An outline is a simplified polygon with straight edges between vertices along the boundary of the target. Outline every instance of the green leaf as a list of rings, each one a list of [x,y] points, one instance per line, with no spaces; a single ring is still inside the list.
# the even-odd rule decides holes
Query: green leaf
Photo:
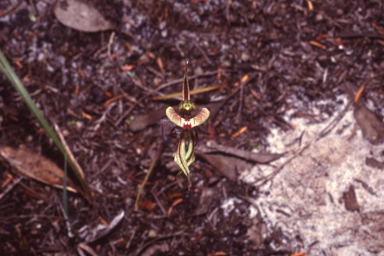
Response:
[[[63,155],[66,156],[67,154],[64,147],[59,139],[33,101],[28,92],[23,85],[19,78],[15,73],[4,55],[0,49],[0,69],[6,76],[10,81],[15,88],[20,94],[26,104],[42,126],[46,131],[52,139]],[[89,190],[85,182],[77,170],[76,167],[69,157],[68,162],[73,170],[83,189],[85,198],[92,204],[91,194],[90,196]]]

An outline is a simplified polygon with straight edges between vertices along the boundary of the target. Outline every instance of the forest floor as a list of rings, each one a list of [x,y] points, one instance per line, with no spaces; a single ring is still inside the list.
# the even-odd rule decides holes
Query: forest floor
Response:
[[[79,193],[68,193],[69,219],[64,218],[62,190],[32,179],[23,178],[5,157],[0,164],[0,248],[2,255],[216,255],[383,255],[384,247],[376,241],[384,240],[384,178],[380,176],[384,167],[384,91],[383,87],[384,53],[384,11],[381,1],[283,1],[189,0],[87,1],[87,6],[94,6],[113,28],[95,32],[86,32],[68,27],[68,20],[77,20],[75,16],[60,21],[54,13],[55,0],[5,0],[0,2],[0,47],[50,125],[57,124],[72,152],[83,169],[91,195],[88,201]],[[26,148],[55,162],[62,169],[65,160],[5,76],[0,75],[0,152],[5,147]],[[180,92],[187,59],[190,88],[197,91],[191,98],[199,108],[206,107],[212,112],[207,122],[200,127],[195,161],[191,166],[191,190],[184,174],[173,179],[179,170],[173,160],[177,142],[162,125],[167,106],[176,107],[181,99],[165,95]],[[133,209],[140,185],[160,148],[160,156],[140,197],[138,210]],[[364,91],[355,103],[354,98],[359,90]],[[69,1],[59,8],[68,8],[74,0]]]

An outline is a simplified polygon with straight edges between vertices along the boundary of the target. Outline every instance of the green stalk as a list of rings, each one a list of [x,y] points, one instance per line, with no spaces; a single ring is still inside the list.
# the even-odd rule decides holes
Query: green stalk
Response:
[[[61,142],[46,120],[33,101],[28,92],[23,85],[19,78],[15,73],[4,55],[0,49],[0,69],[6,76],[10,81],[15,88],[20,94],[26,104],[42,126],[46,131],[64,156],[67,157],[67,154]],[[68,158],[68,162],[73,170],[83,189],[85,198],[91,203],[92,203],[90,195],[87,187],[70,158]]]
[[[67,220],[69,217],[68,209],[67,192],[67,158],[68,158],[66,154],[65,156],[64,169],[63,186],[63,205],[65,212]]]

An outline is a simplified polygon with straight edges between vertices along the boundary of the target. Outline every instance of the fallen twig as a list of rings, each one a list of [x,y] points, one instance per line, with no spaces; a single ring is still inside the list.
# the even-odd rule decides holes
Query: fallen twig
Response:
[[[112,60],[111,53],[111,48],[115,34],[115,32],[112,32],[110,36],[107,48],[107,54],[110,60],[111,58]]]
[[[10,191],[12,190],[14,186],[16,186],[23,178],[24,177],[19,177],[15,182],[9,185],[5,191],[1,194],[0,195],[0,200]]]
[[[141,103],[147,96],[148,98],[148,95],[144,95],[143,97],[136,101],[138,102],[135,103],[125,112],[123,114],[115,123],[116,128],[119,124],[120,124],[123,119],[127,117],[130,113],[136,106],[137,105]]]
[[[240,158],[242,158],[248,161],[252,161],[260,163],[267,163],[275,160],[281,157],[284,153],[280,154],[276,154],[264,152],[256,153],[249,151],[242,150],[231,147],[220,145],[215,142],[215,141],[211,141],[204,145],[195,146],[196,152],[201,153],[211,153],[218,152],[230,155],[236,156]]]
[[[198,42],[195,42],[195,45],[200,52],[208,63],[210,64],[214,64],[212,62],[201,47],[199,46]]]
[[[134,255],[133,256],[141,255],[139,254],[146,248],[152,244],[153,244],[161,240],[174,237],[179,236],[185,232],[185,230],[185,229],[172,234],[160,236],[148,242],[136,250],[136,252],[132,254]]]
[[[219,111],[226,103],[229,99],[230,99],[235,95],[237,94],[240,88],[241,87],[236,87],[231,94],[226,97],[220,104],[220,105],[211,111],[212,112],[211,114],[211,118],[212,122],[214,122]]]
[[[255,73],[250,76],[247,75],[243,77],[241,82],[240,83],[240,93],[239,106],[236,120],[236,124],[240,126],[241,122],[241,120],[242,114],[241,116],[243,103],[244,86],[248,83],[254,78],[255,78],[257,74]],[[243,81],[243,78],[246,78],[246,79],[247,80]],[[246,77],[248,77],[247,79]]]
[[[316,141],[328,134],[336,125],[342,118],[346,112],[353,102],[354,101],[350,100],[349,101],[343,110],[335,117],[333,121],[329,124],[320,132],[319,136],[316,140]]]
[[[18,0],[18,2],[13,6],[9,8],[9,9],[2,12],[0,12],[0,17],[4,16],[8,14],[17,9],[19,5],[24,1],[22,0]]]
[[[167,216],[167,213],[163,205],[156,194],[156,192],[155,194],[152,190],[151,193],[155,199],[155,200],[157,203],[162,212],[163,212],[164,216]]]
[[[147,174],[144,179],[141,185],[136,198],[135,205],[135,209],[137,212],[138,208],[138,203],[142,189],[144,188],[145,184],[149,177],[162,151],[165,144],[165,140],[162,140],[155,156],[153,160],[149,169],[148,170]]]
[[[212,86],[198,89],[196,90],[192,90],[190,91],[190,95],[194,95],[219,89],[222,86],[220,85],[216,85]],[[166,95],[160,96],[156,96],[151,98],[151,100],[165,100],[169,99],[178,98],[178,96],[181,100],[182,93],[180,92],[176,93],[174,93]]]
[[[174,80],[169,82],[161,85],[154,90],[156,92],[157,92],[169,86],[183,82],[183,79],[176,79]],[[187,78],[190,80],[200,77],[213,75],[218,73],[219,71],[217,70],[213,70],[215,71],[209,71],[202,74],[194,75]]]
[[[72,232],[71,225],[69,221],[68,217],[64,208],[61,202],[58,200],[57,204],[58,204],[61,210],[64,217],[64,218],[66,225],[68,233],[68,238],[73,238],[74,236],[74,234]]]

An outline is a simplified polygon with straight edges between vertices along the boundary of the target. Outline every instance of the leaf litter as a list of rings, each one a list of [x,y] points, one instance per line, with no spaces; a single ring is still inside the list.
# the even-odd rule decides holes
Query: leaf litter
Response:
[[[61,127],[71,150],[84,168],[85,175],[95,199],[93,207],[83,203],[81,196],[73,194],[69,197],[69,220],[76,231],[85,226],[90,230],[99,224],[99,219],[111,220],[124,209],[124,220],[107,236],[88,245],[77,233],[69,240],[59,207],[60,191],[43,186],[49,192],[44,200],[27,196],[25,186],[32,191],[41,184],[28,179],[20,182],[4,195],[0,209],[0,224],[6,231],[0,229],[0,248],[9,253],[27,254],[31,251],[80,254],[82,248],[90,253],[136,255],[142,253],[155,254],[167,249],[176,255],[219,255],[225,252],[230,255],[318,255],[322,253],[344,255],[380,255],[384,249],[376,242],[382,240],[382,185],[380,164],[365,161],[372,158],[379,163],[384,162],[380,141],[375,145],[363,140],[361,128],[357,125],[350,107],[334,127],[300,151],[325,126],[321,125],[347,104],[343,94],[355,94],[361,82],[382,71],[382,38],[377,29],[383,27],[381,6],[377,2],[307,1],[298,3],[258,1],[111,1],[88,1],[108,20],[115,22],[123,33],[84,33],[60,25],[51,12],[54,1],[36,1],[38,23],[28,22],[30,4],[26,1],[12,14],[0,17],[0,46],[46,116]],[[211,110],[212,124],[200,127],[199,146],[212,139],[219,145],[246,152],[287,153],[268,165],[251,163],[249,168],[232,167],[233,181],[218,171],[199,155],[191,168],[192,189],[187,191],[186,180],[181,177],[173,182],[169,165],[172,161],[175,140],[169,139],[145,189],[141,198],[152,207],[136,212],[132,210],[139,184],[143,180],[155,150],[152,145],[158,140],[158,129],[153,120],[134,131],[129,128],[135,118],[176,103],[171,100],[152,101],[152,97],[173,94],[184,69],[185,57],[190,60],[192,68],[200,71],[191,84],[193,90],[221,84],[221,89],[191,96],[194,102]],[[31,148],[40,148],[52,160],[57,154],[6,82],[0,77],[4,86],[0,93],[2,144],[17,147],[22,143]],[[374,79],[365,89],[360,98],[381,124],[383,120],[383,91],[379,79]],[[346,210],[343,193],[347,192],[353,184],[360,213]],[[248,164],[243,157],[212,151],[205,156],[216,154],[221,157],[217,162],[229,164],[228,156]],[[285,162],[285,166],[263,185],[259,182]],[[182,203],[172,206],[176,199],[168,200],[167,196],[182,193]],[[240,81],[246,76],[254,78],[242,87]],[[19,115],[5,115],[6,108],[15,110]],[[7,2],[0,2],[0,9],[8,10]],[[246,132],[232,136],[243,127],[247,127]],[[2,184],[9,178],[5,175],[0,176]],[[19,240],[9,240],[10,234]],[[102,104],[112,102],[106,109]],[[119,97],[122,92],[130,97]],[[290,163],[285,161],[294,155]]]
[[[71,28],[79,31],[88,32],[96,32],[108,30],[116,28],[114,24],[108,21],[101,15],[97,9],[90,4],[79,0],[58,0],[54,6],[53,11],[58,20],[64,25]]]
[[[53,162],[47,158],[37,153],[25,148],[17,148],[17,149],[5,146],[0,146],[0,154],[3,159],[4,160],[9,163],[11,167],[21,174],[25,176],[36,180],[54,187],[62,189],[63,187],[64,171],[60,168]],[[67,178],[67,190],[76,193],[81,191],[68,176]]]

